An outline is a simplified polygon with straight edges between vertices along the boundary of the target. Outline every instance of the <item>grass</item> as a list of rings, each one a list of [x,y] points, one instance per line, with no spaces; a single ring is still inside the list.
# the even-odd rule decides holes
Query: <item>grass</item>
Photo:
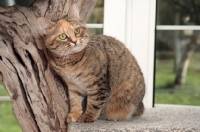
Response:
[[[0,132],[22,132],[20,127],[19,127],[18,123],[15,118],[13,114],[12,109],[11,102],[7,101],[3,102],[0,102]],[[0,96],[8,96],[8,94],[4,87],[3,87],[0,82]]]
[[[11,103],[9,102],[0,102],[0,132],[21,132],[21,129],[18,124],[12,112]]]
[[[156,62],[156,77],[155,88],[156,86],[155,95],[155,103],[160,104],[169,104],[190,105],[196,105],[200,106],[200,88],[199,90],[200,83],[199,78],[200,80],[200,53],[195,53],[188,68],[188,72],[185,84],[184,86],[173,86],[173,83],[176,75],[173,71],[173,59],[170,57],[166,59],[157,59]],[[21,130],[12,112],[11,102],[0,102],[0,132],[21,132]],[[2,85],[0,85],[0,96],[6,96],[8,95],[6,91]]]
[[[194,92],[196,91],[191,92],[186,92],[182,91],[174,92],[165,91],[159,92],[161,91],[157,92],[156,91],[155,103],[158,104],[171,104],[186,105],[190,105],[199,106],[200,104],[199,102],[200,98],[200,94],[196,93]],[[197,91],[198,93],[199,91],[199,90]]]
[[[0,96],[8,96],[8,94],[4,87],[3,88],[3,84],[2,86],[0,82]]]

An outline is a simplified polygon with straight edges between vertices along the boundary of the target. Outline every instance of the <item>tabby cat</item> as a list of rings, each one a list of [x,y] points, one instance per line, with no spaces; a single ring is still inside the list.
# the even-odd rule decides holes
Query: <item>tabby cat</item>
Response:
[[[118,120],[126,120],[133,116],[138,116],[142,114],[144,110],[144,106],[142,100],[145,93],[145,89],[144,78],[135,58],[125,46],[119,41],[111,37],[102,35],[90,35],[85,24],[80,23],[79,11],[77,5],[73,4],[69,9],[67,21],[62,19],[55,23],[54,23],[43,17],[39,17],[37,21],[39,28],[46,36],[45,45],[49,53],[49,62],[52,67],[62,78],[68,86],[70,105],[70,111],[66,120],[68,123],[73,122],[92,122],[99,118],[117,121]],[[86,100],[85,108],[82,108],[82,100]]]

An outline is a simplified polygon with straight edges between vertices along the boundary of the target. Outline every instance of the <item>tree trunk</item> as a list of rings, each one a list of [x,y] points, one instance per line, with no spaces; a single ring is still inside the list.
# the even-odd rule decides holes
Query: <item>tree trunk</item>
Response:
[[[179,67],[175,80],[175,85],[181,85],[185,83],[185,78],[186,78],[188,66],[191,58],[198,44],[199,46],[200,42],[200,32],[198,31],[194,31],[194,35],[191,38],[190,44],[189,42],[186,46],[183,54],[182,57]]]
[[[50,69],[46,58],[46,50],[44,46],[44,36],[37,30],[36,17],[43,16],[53,21],[67,17],[67,13],[69,8],[72,3],[76,2],[80,8],[80,15],[83,23],[85,23],[88,19],[96,3],[96,0],[37,0],[28,8],[24,7],[14,6],[7,8],[0,7],[0,79],[7,90],[10,96],[14,113],[23,132],[67,132],[67,124],[65,120],[68,113],[68,105],[67,88],[64,82],[53,72]]]

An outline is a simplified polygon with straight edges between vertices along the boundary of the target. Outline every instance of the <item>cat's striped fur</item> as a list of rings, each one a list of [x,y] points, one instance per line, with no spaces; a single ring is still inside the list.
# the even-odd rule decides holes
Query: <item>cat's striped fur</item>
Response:
[[[90,35],[87,28],[84,24],[80,23],[76,5],[72,6],[69,11],[73,17],[67,21],[62,19],[55,23],[51,22],[45,18],[38,18],[38,24],[46,34],[46,39],[45,44],[50,53],[49,62],[54,70],[58,73],[67,84],[69,93],[70,105],[70,112],[67,118],[67,122],[91,122],[100,117],[111,120],[124,120],[128,119],[133,115],[141,115],[144,110],[142,100],[145,93],[145,87],[143,75],[134,57],[126,47],[120,42],[112,37],[100,35]],[[84,112],[81,104],[84,98],[86,98],[86,107]],[[67,35],[66,39],[62,40],[58,36],[63,33]],[[74,33],[77,28],[81,31],[77,34]]]

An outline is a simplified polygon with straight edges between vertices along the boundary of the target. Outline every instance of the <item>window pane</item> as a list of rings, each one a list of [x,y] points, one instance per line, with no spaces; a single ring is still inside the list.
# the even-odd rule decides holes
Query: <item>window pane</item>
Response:
[[[200,84],[200,47],[198,43],[198,40],[194,41],[194,40],[199,38],[200,31],[192,31],[194,30],[186,31],[163,31],[157,31],[156,48],[156,59],[155,82],[155,104],[169,104],[192,105],[200,105],[200,88],[199,90]]]
[[[155,88],[155,103],[160,104],[169,104],[192,105],[200,105],[200,80],[200,32],[197,28],[189,26],[187,25],[200,25],[200,0],[157,0],[157,25],[159,25],[156,36],[156,53]],[[168,25],[167,29],[163,30],[162,25]],[[180,29],[185,27],[186,25],[189,30]],[[175,29],[179,28],[179,30]]]
[[[103,34],[103,28],[89,28],[89,32],[92,34],[99,34],[97,35]]]
[[[104,0],[97,0],[96,6],[95,7],[87,23],[92,24],[103,24],[104,9]],[[95,34],[103,34],[103,28],[89,28],[90,33]]]
[[[103,23],[103,19],[104,7],[104,0],[97,0],[96,6],[95,7],[88,21],[88,23],[94,23],[97,24],[95,23],[102,24]]]

